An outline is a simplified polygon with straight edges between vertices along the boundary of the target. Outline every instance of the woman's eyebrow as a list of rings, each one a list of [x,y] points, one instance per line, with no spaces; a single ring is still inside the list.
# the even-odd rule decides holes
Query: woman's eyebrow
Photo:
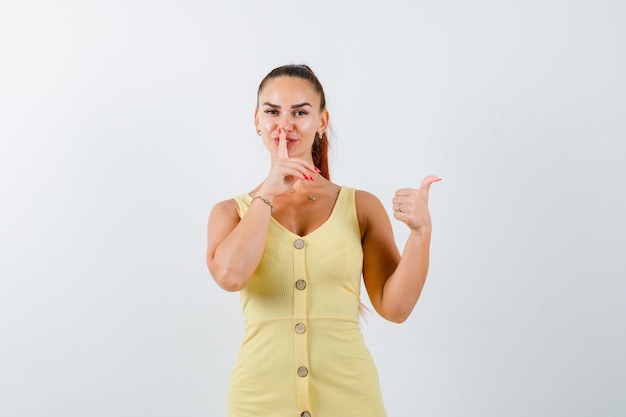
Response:
[[[293,109],[307,106],[312,107],[312,105],[311,104],[307,102],[303,102],[303,103],[292,105],[291,108]],[[282,106],[278,105],[268,102],[265,102],[261,105],[268,106],[274,108],[280,109],[281,107]]]

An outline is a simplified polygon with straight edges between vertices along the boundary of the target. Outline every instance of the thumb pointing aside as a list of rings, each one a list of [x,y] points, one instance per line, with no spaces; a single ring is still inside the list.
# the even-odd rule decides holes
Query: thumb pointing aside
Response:
[[[437,182],[442,180],[439,177],[432,175],[429,176],[425,177],[420,186],[419,191],[423,192],[428,193],[432,184],[432,183]]]

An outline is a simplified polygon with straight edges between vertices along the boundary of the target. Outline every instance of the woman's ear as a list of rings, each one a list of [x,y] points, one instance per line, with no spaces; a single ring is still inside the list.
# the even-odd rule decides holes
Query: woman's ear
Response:
[[[258,107],[256,107],[254,111],[254,121],[255,129],[258,133],[260,131],[259,127],[258,112]]]
[[[324,110],[321,115],[321,121],[320,126],[322,131],[326,131],[329,123],[329,112],[326,110]]]

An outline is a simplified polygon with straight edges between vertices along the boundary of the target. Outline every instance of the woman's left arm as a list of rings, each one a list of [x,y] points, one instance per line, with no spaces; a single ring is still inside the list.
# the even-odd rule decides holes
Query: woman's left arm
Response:
[[[366,289],[373,306],[380,315],[390,321],[401,323],[407,319],[418,300],[425,282],[429,266],[429,255],[432,226],[428,206],[428,196],[431,183],[441,180],[435,176],[428,176],[423,181],[419,189],[404,188],[397,191],[392,201],[393,205],[394,217],[408,226],[410,233],[401,256],[396,246],[390,221],[382,204],[372,195],[361,192],[357,198],[357,207],[363,232],[363,251],[364,255],[363,276]]]

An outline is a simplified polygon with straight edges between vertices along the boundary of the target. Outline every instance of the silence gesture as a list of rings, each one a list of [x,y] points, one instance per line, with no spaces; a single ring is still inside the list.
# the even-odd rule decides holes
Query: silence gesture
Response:
[[[274,142],[278,141],[278,146],[276,156],[272,158],[272,166],[270,172],[257,193],[257,194],[272,199],[287,192],[298,180],[313,181],[314,179],[313,174],[320,171],[312,163],[302,159],[289,157],[287,133],[285,129],[279,126],[277,130],[276,138]]]

